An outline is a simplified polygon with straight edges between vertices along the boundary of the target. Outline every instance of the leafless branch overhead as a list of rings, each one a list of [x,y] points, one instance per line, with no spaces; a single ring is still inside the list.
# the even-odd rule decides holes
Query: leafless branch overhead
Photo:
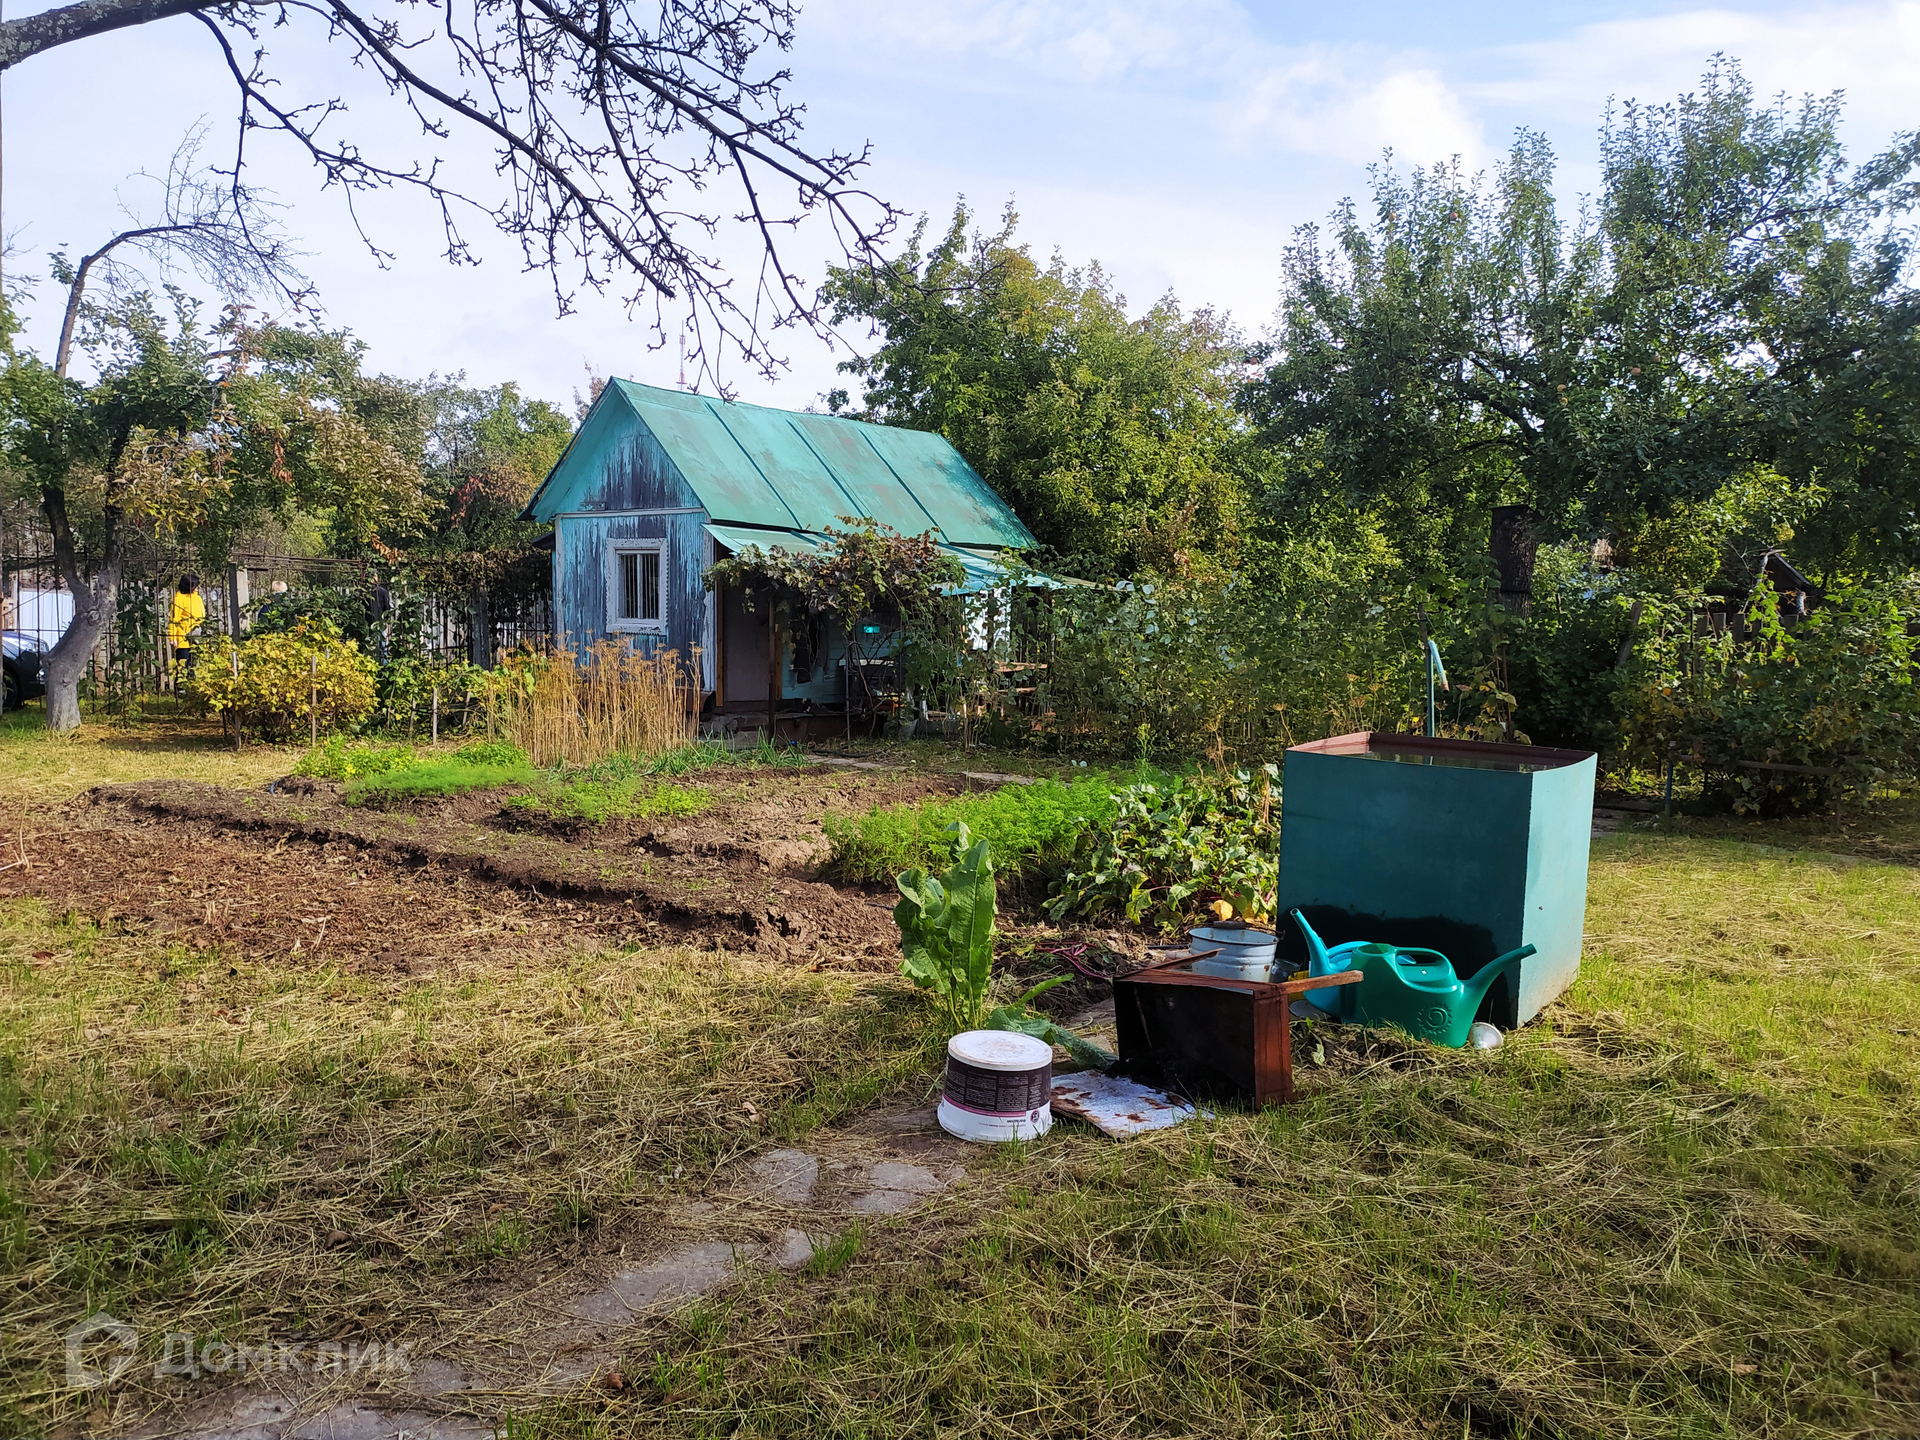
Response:
[[[768,340],[780,327],[822,321],[812,290],[780,256],[782,240],[808,215],[823,215],[847,258],[874,263],[899,214],[859,183],[869,151],[815,151],[802,143],[802,108],[787,97],[788,71],[755,66],[763,52],[789,49],[797,10],[786,0],[321,0],[212,4],[187,0],[83,0],[79,4],[0,24],[0,70],[70,41],[181,14],[195,14],[215,42],[239,93],[239,120],[232,183],[242,187],[254,131],[285,134],[348,198],[391,187],[417,188],[439,206],[448,260],[474,260],[460,225],[476,214],[519,241],[526,266],[549,275],[559,312],[568,313],[582,290],[618,293],[650,319],[657,345],[677,323],[690,326],[703,375],[719,383],[713,367],[729,344],[763,372],[779,368]],[[293,96],[279,80],[266,42],[283,33],[299,44],[303,25],[310,43],[334,46],[342,62],[377,74],[414,120],[413,138],[396,137],[391,124],[354,131],[341,95]],[[745,227],[762,254],[756,273],[736,279],[726,273],[716,242],[729,222]],[[495,152],[493,183],[459,179],[455,137],[478,130]],[[376,256],[387,254],[362,230]]]

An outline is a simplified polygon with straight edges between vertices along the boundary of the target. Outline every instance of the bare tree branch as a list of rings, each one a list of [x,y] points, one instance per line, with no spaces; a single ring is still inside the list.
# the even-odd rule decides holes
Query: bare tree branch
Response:
[[[45,51],[70,42],[212,7],[222,0],[83,0],[79,3],[0,23],[0,71]]]
[[[143,253],[163,277],[177,268],[188,268],[217,289],[228,303],[240,303],[264,291],[275,292],[298,312],[314,312],[313,285],[293,266],[297,254],[277,228],[272,205],[237,179],[198,163],[205,126],[197,126],[178,145],[163,178],[159,217],[151,224],[123,201],[121,208],[132,223],[60,275],[67,282],[68,294],[54,365],[57,376],[67,377],[76,328],[96,264],[113,290],[123,293],[146,281],[144,276],[120,265],[116,254],[124,247]]]
[[[0,25],[0,60],[7,64],[75,38],[177,14],[195,14],[215,40],[239,94],[232,185],[242,189],[252,130],[283,133],[342,191],[364,241],[383,264],[392,257],[367,234],[354,203],[361,193],[397,187],[421,190],[440,210],[449,261],[476,263],[459,226],[460,210],[475,210],[520,244],[525,268],[547,273],[560,314],[573,309],[578,292],[620,286],[630,311],[651,305],[650,344],[663,346],[670,327],[692,332],[701,376],[718,380],[720,353],[732,349],[765,374],[783,367],[768,343],[772,332],[797,323],[827,331],[820,307],[779,248],[809,214],[821,213],[850,261],[875,265],[900,213],[858,184],[870,151],[812,150],[801,143],[802,109],[786,97],[787,70],[757,68],[760,54],[790,48],[797,11],[794,0],[278,0],[228,0],[89,0],[63,11]],[[264,45],[269,32],[300,36],[302,24],[320,27],[307,40],[336,46],[345,64],[376,74],[420,127],[416,142],[397,156],[369,154],[345,128],[350,119],[340,94],[304,100],[286,95]],[[757,273],[737,285],[717,250],[722,226],[743,226],[761,253]],[[494,187],[465,178],[453,142],[477,130],[494,149]],[[739,204],[718,207],[707,197],[717,181],[737,188]],[[370,130],[382,150],[405,145],[387,127]]]

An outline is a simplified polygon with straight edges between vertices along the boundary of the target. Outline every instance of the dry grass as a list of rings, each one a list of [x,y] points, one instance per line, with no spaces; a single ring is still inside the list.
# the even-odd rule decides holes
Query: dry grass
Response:
[[[891,977],[815,974],[720,955],[665,951],[551,954],[425,980],[236,963],[220,950],[161,950],[49,915],[27,901],[0,904],[0,1257],[0,1302],[10,1322],[0,1348],[0,1431],[22,1435],[59,1422],[75,1399],[57,1383],[61,1335],[75,1317],[104,1309],[151,1335],[174,1329],[242,1335],[431,1330],[463,1280],[523,1254],[554,1250],[602,1222],[645,1215],[660,1197],[697,1189],[727,1160],[844,1115],[929,1064],[923,1007]]]
[[[602,641],[590,647],[583,660],[570,649],[512,656],[495,676],[489,699],[489,737],[496,730],[521,747],[538,767],[560,764],[582,767],[619,755],[654,755],[688,744],[696,737],[699,694],[696,673],[698,656],[689,664],[672,651],[647,659],[619,641]]]
[[[1920,1397],[1920,1269],[1913,1216],[1920,1197],[1920,916],[1914,871],[1652,836],[1596,847],[1591,955],[1571,1002],[1489,1055],[1439,1052],[1340,1030],[1326,1040],[1334,1083],[1315,1101],[1116,1145],[1063,1125],[1044,1141],[991,1156],[992,1182],[926,1216],[868,1234],[854,1259],[828,1281],[761,1281],[656,1328],[624,1369],[644,1381],[635,1394],[556,1406],[516,1420],[515,1440],[654,1435],[1067,1436],[1888,1436],[1909,1434]]]

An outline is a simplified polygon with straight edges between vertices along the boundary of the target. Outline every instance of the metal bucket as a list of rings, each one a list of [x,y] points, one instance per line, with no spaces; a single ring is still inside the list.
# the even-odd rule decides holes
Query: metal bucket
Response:
[[[1269,982],[1273,977],[1277,948],[1277,936],[1274,932],[1241,923],[1221,923],[1191,928],[1186,932],[1191,952],[1218,951],[1217,955],[1193,962],[1192,971],[1222,978]]]

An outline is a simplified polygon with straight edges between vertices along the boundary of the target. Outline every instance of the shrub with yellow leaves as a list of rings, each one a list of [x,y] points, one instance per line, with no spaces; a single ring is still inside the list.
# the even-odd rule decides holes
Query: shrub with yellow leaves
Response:
[[[236,646],[223,635],[196,645],[196,673],[182,686],[188,695],[217,713],[234,716],[242,732],[273,739],[291,738],[314,728],[326,734],[363,719],[375,707],[375,664],[330,621],[307,618],[287,632],[255,635]]]

